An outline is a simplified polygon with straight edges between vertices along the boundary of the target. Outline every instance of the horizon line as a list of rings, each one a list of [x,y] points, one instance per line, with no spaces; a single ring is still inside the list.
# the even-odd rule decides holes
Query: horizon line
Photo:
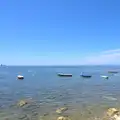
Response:
[[[93,65],[89,64],[87,64],[81,65],[83,64],[79,65],[80,64],[76,65],[4,65],[3,63],[3,67],[6,66],[120,66],[120,64],[91,64]]]

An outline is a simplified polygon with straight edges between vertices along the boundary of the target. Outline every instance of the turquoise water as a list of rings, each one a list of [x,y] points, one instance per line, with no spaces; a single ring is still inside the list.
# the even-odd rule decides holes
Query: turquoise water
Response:
[[[96,117],[101,117],[107,108],[112,107],[120,107],[120,74],[113,75],[108,73],[107,71],[117,69],[119,72],[120,66],[63,66],[59,66],[53,67],[41,66],[35,67],[37,66],[9,66],[7,67],[1,67],[0,70],[0,116],[1,120],[9,119],[10,120],[36,120],[47,119],[52,120],[57,119],[59,115],[55,112],[57,108],[62,107],[68,107],[68,110],[61,115],[66,115],[73,119],[77,120],[81,118],[86,120],[91,118],[92,119]],[[23,100],[27,99],[31,102],[23,107],[18,107],[17,104],[19,100]],[[85,72],[85,73],[93,75],[92,78],[87,79],[80,77],[80,72]],[[62,72],[65,73],[69,73],[73,74],[73,77],[58,77],[57,74]],[[19,74],[23,75],[26,78],[23,80],[17,80],[17,75]],[[107,75],[111,77],[108,80],[101,78],[100,75]]]

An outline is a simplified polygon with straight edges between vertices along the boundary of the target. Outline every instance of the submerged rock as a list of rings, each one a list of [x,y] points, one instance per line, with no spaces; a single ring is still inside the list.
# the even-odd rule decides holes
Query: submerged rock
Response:
[[[45,116],[49,115],[49,113],[44,113],[44,117]]]
[[[70,118],[62,116],[61,116],[56,119],[58,120],[72,120]]]
[[[116,101],[118,99],[110,96],[103,96],[103,98],[113,101]]]
[[[57,108],[56,113],[60,114],[68,110],[68,108],[67,107],[63,107],[58,109]]]
[[[32,115],[33,116],[37,116],[39,114],[37,112],[33,112]]]
[[[27,118],[27,115],[25,114],[23,114],[18,117],[19,119],[23,119]]]
[[[22,107],[28,103],[26,100],[21,100],[18,104],[19,107]]]

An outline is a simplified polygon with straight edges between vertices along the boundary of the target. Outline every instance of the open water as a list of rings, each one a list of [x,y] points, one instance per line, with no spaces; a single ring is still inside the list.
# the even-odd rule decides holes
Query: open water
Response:
[[[120,71],[120,66],[4,66],[0,68],[0,120],[57,120],[57,117],[62,116],[67,116],[73,120],[93,120],[96,118],[101,118],[106,110],[111,107],[115,107],[120,108],[120,73],[112,74],[108,73],[108,70],[116,70]],[[67,107],[68,110],[61,114],[56,114],[56,109],[60,108],[63,107]],[[57,76],[57,73],[69,73],[73,75],[73,77],[61,77]],[[21,100],[28,100],[29,102],[25,106],[21,107],[18,106],[18,102]],[[79,75],[82,71],[93,76],[90,78],[83,78]],[[18,80],[17,77],[19,74],[24,76],[24,80]],[[108,80],[100,77],[100,75],[106,75],[110,76]]]

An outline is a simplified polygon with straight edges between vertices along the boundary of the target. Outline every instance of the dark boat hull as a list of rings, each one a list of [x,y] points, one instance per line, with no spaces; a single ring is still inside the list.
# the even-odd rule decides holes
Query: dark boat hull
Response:
[[[112,73],[115,74],[119,72],[117,71],[108,71],[108,73]]]
[[[87,75],[79,75],[82,77],[87,78],[91,78],[93,76]]]
[[[72,74],[58,74],[58,76],[63,77],[72,77]]]
[[[18,80],[23,80],[24,78],[25,77],[21,78],[18,78]]]

